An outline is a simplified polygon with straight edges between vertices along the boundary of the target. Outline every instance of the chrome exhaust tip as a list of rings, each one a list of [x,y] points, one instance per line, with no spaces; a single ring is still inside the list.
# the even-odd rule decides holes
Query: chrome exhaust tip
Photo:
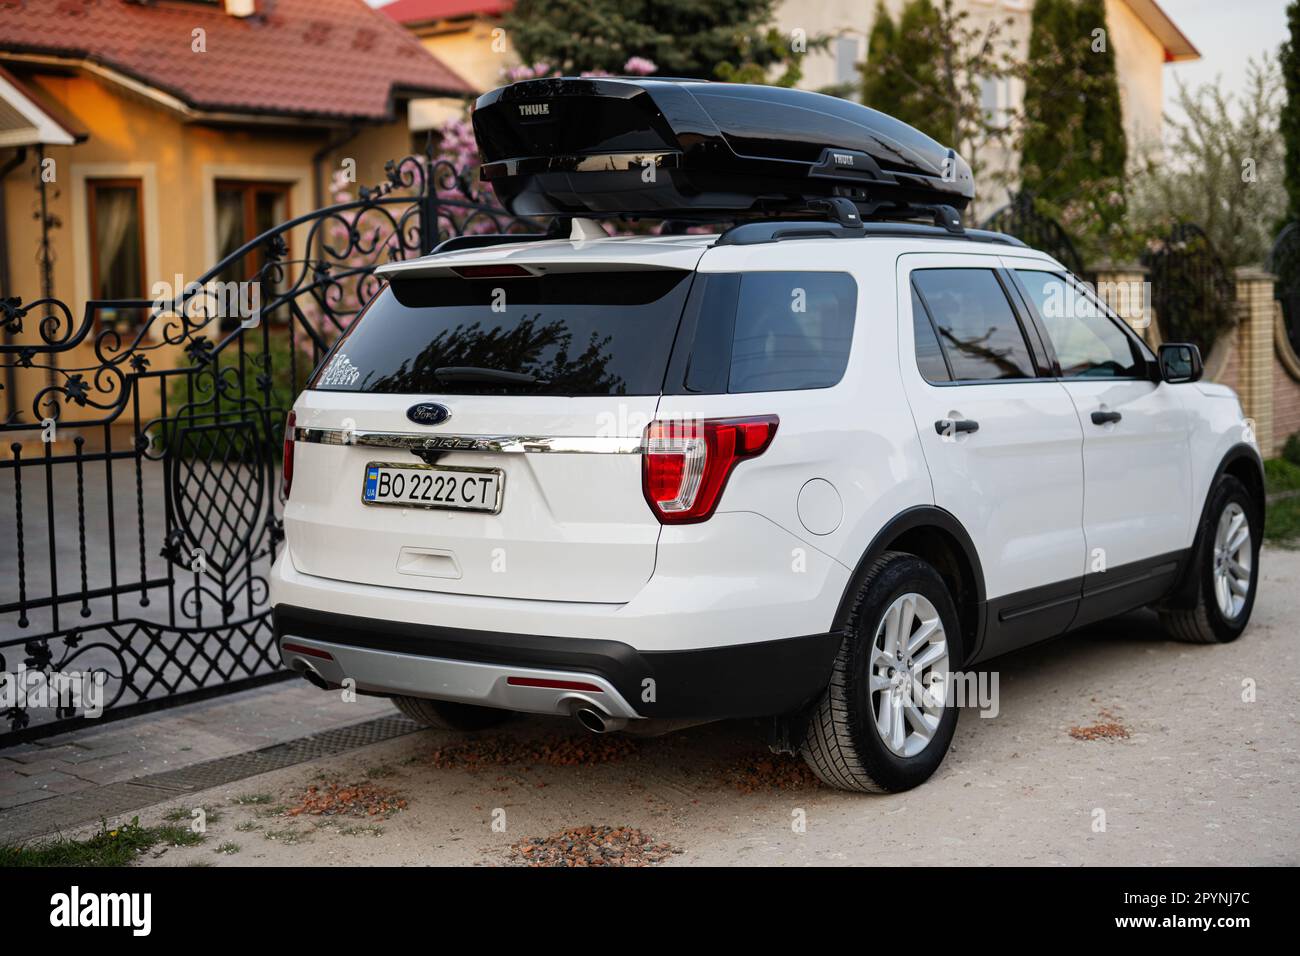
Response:
[[[580,706],[574,709],[574,716],[580,725],[591,733],[600,734],[613,732],[623,729],[627,724],[627,720],[623,718],[616,718],[592,706]]]

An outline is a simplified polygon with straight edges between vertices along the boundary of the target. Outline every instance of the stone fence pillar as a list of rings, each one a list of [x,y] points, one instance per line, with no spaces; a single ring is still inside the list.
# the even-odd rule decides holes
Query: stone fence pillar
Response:
[[[1159,334],[1147,284],[1148,270],[1140,264],[1103,262],[1094,271],[1098,297],[1128,324],[1154,349],[1159,346]]]
[[[1245,414],[1254,421],[1257,440],[1264,457],[1271,457],[1275,449],[1273,429],[1274,411],[1274,351],[1275,311],[1274,294],[1275,276],[1259,268],[1243,267],[1236,270],[1237,348],[1239,359],[1237,388]]]

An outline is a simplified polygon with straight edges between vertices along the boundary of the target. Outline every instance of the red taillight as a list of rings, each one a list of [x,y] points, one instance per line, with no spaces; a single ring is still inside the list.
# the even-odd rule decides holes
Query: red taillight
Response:
[[[777,416],[699,420],[656,420],[646,427],[643,444],[643,492],[656,517],[663,523],[689,523],[707,520],[715,510],[732,470],[740,461],[761,455],[771,443],[779,422]]]
[[[296,428],[296,415],[295,411],[290,411],[287,416],[284,430],[283,443],[282,474],[282,493],[284,500],[288,499],[292,485],[294,461],[294,435]]]

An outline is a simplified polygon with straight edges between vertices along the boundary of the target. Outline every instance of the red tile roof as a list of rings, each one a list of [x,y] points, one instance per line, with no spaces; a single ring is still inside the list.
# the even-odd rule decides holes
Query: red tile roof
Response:
[[[503,14],[512,8],[514,0],[397,0],[378,9],[396,22],[404,24],[418,24],[462,16],[475,15],[493,16]]]
[[[357,0],[258,0],[258,15],[244,20],[225,13],[223,5],[173,1],[145,4],[125,0],[0,0],[0,51],[34,53],[94,61],[169,93],[198,110],[382,121],[391,118],[393,93],[471,95],[470,86],[431,54],[406,29]],[[191,36],[196,27],[206,31],[206,53],[191,52]]]

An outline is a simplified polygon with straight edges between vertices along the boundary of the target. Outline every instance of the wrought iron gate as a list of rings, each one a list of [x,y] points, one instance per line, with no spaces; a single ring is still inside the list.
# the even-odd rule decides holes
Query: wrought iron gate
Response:
[[[1233,326],[1235,319],[1235,284],[1233,276],[1222,261],[1205,231],[1195,223],[1178,223],[1160,242],[1153,244],[1141,260],[1149,272],[1155,314],[1164,341],[1196,343],[1206,356],[1219,335]]]
[[[1068,233],[1057,221],[1041,212],[1037,207],[1033,195],[1027,192],[1020,192],[1010,202],[995,212],[984,221],[982,228],[1001,232],[1022,240],[1031,248],[1047,252],[1055,258],[1076,276],[1084,277],[1085,265]]]
[[[372,270],[384,261],[425,254],[444,238],[467,233],[536,231],[538,227],[478,198],[460,170],[428,153],[387,163],[387,181],[346,202],[285,222],[244,245],[192,283],[154,300],[89,301],[79,319],[58,299],[0,299],[0,327],[8,332],[0,351],[9,408],[0,455],[0,522],[0,558],[7,574],[0,605],[0,746],[68,729],[85,721],[91,681],[101,682],[104,715],[119,717],[282,677],[269,620],[267,573],[283,536],[277,473],[285,414],[313,367],[381,285]]]
[[[1285,328],[1293,350],[1300,350],[1300,222],[1289,222],[1279,233],[1270,252],[1267,269],[1276,276],[1275,297],[1281,304]]]

